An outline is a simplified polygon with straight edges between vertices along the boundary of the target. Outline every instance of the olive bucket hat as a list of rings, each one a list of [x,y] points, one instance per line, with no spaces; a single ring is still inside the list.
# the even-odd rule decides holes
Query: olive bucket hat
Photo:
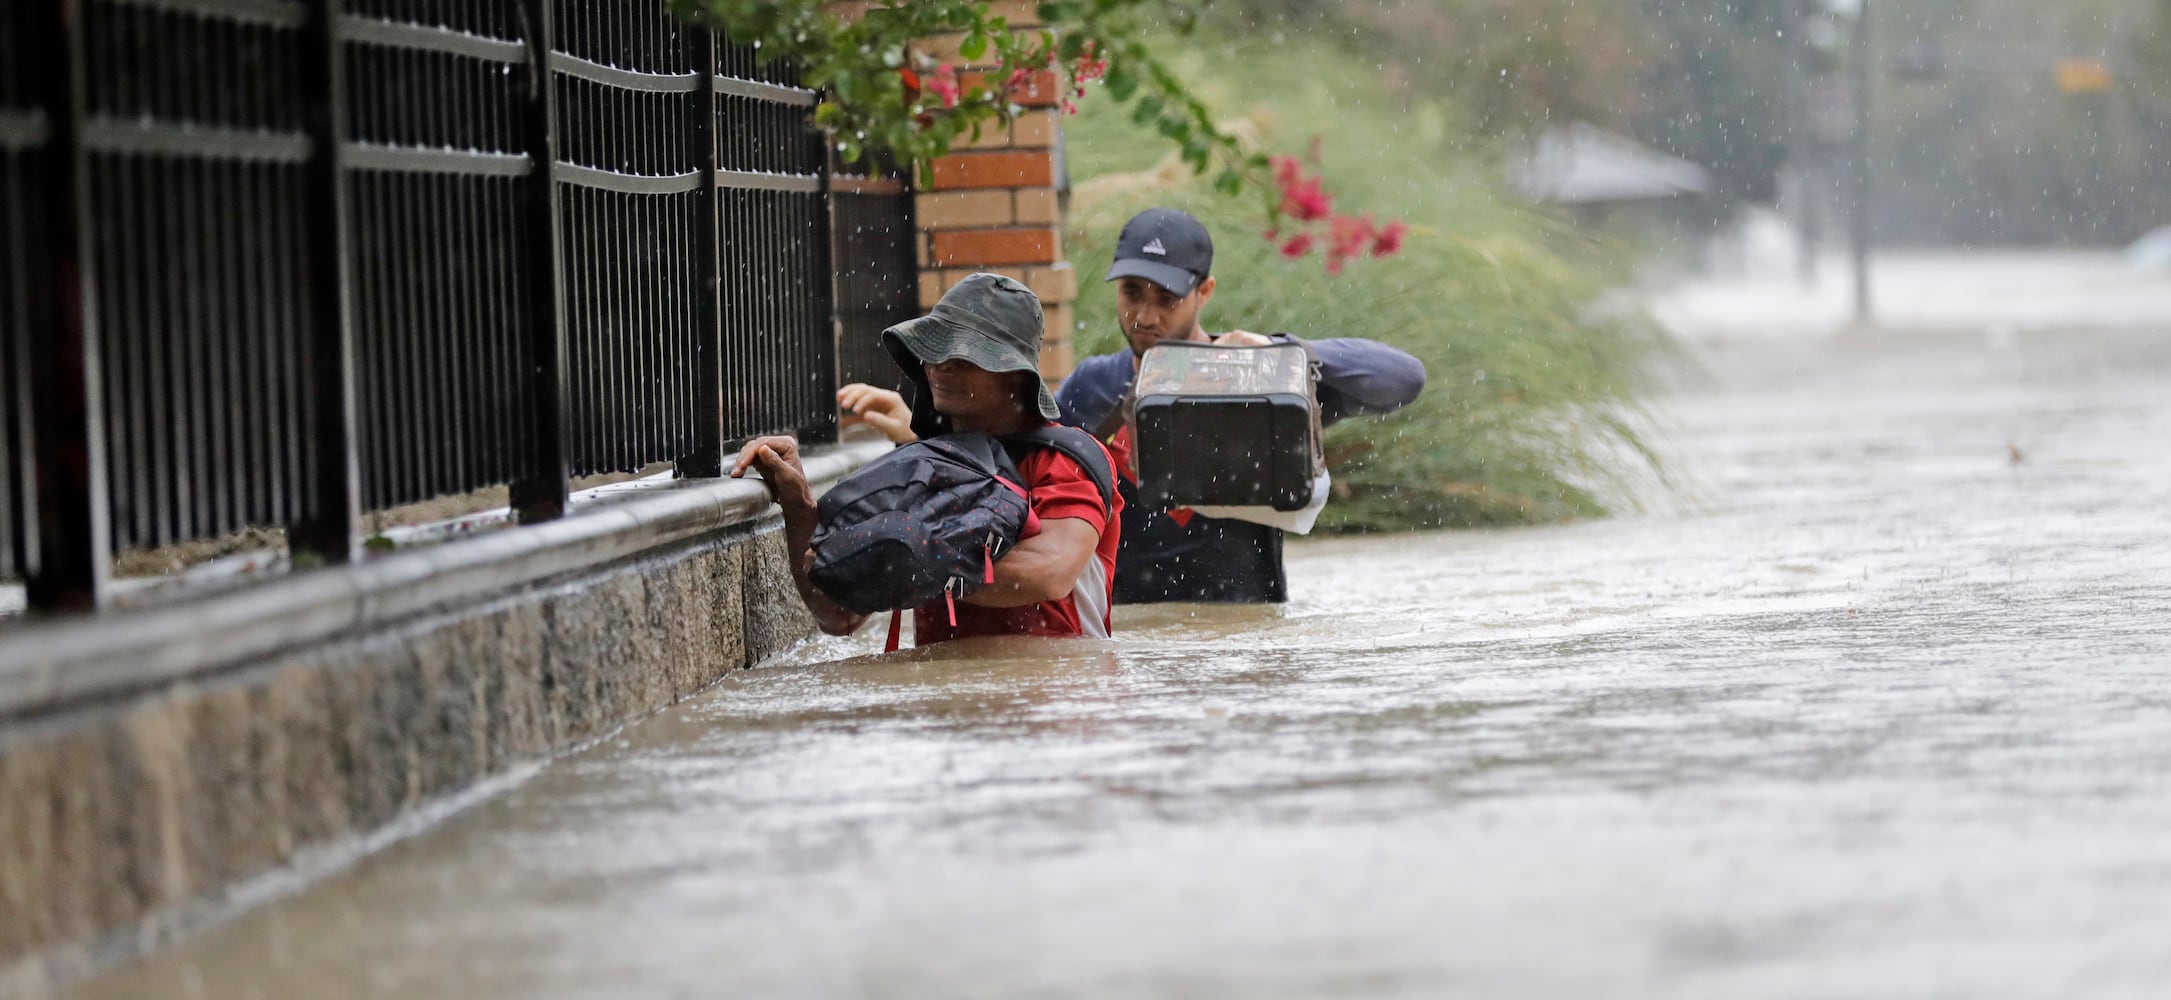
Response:
[[[929,314],[889,327],[880,335],[884,348],[916,389],[912,430],[923,438],[943,432],[945,423],[927,402],[932,399],[923,367],[958,358],[989,372],[1025,371],[1033,374],[1039,414],[1053,422],[1061,413],[1038,368],[1043,335],[1043,312],[1039,300],[1026,286],[1011,278],[988,273],[971,274],[945,293]]]

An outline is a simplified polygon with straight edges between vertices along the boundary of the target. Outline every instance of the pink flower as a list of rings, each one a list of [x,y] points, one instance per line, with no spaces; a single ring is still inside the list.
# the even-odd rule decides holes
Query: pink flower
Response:
[[[1318,221],[1327,217],[1331,211],[1332,198],[1323,189],[1322,183],[1317,179],[1309,179],[1294,186],[1286,194],[1294,206],[1299,217],[1307,221]]]
[[[1324,192],[1319,178],[1304,176],[1302,168],[1294,158],[1283,156],[1274,158],[1273,163],[1277,182],[1283,197],[1281,211],[1304,221],[1314,221],[1328,217],[1331,211],[1331,197]]]
[[[1292,186],[1285,192],[1284,211],[1306,221],[1314,221],[1326,218],[1331,214],[1332,197],[1324,192],[1319,178],[1310,178]]]
[[[940,98],[944,108],[955,108],[959,102],[961,91],[955,68],[947,63],[938,68],[931,78],[926,82],[926,88]]]
[[[1329,274],[1339,273],[1342,263],[1363,254],[1372,241],[1374,228],[1373,218],[1368,214],[1364,216],[1337,216],[1332,219],[1330,227],[1330,246],[1328,252]]]
[[[1073,73],[1074,77],[1081,82],[1100,79],[1105,76],[1108,66],[1107,59],[1095,59],[1096,44],[1090,41],[1085,44],[1085,51],[1077,60]]]
[[[1399,220],[1390,223],[1378,233],[1374,239],[1371,249],[1372,256],[1376,258],[1389,256],[1400,251],[1404,237],[1408,229],[1406,224]]]
[[[1281,211],[1304,221],[1314,221],[1328,217],[1331,211],[1331,197],[1324,192],[1319,177],[1305,177],[1300,164],[1293,157],[1279,156],[1272,160],[1277,184],[1283,196]]]
[[[1290,238],[1281,246],[1280,251],[1285,258],[1292,259],[1298,259],[1308,253],[1314,243],[1314,237],[1308,233],[1298,233]]]

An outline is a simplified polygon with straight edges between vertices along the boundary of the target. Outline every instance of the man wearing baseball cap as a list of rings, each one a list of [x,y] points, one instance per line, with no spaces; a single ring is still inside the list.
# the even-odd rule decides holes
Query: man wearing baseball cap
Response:
[[[1115,455],[1125,504],[1114,592],[1116,603],[1197,602],[1279,603],[1288,599],[1280,529],[1239,520],[1212,518],[1140,503],[1129,475],[1132,430],[1126,403],[1141,355],[1158,341],[1171,339],[1255,346],[1295,337],[1238,331],[1209,336],[1201,317],[1215,290],[1212,238],[1203,224],[1183,210],[1156,207],[1135,215],[1122,229],[1106,279],[1117,285],[1118,319],[1128,348],[1082,361],[1057,393],[1063,422],[1095,432]],[[1426,382],[1422,364],[1409,354],[1376,341],[1344,338],[1307,341],[1320,361],[1318,396],[1323,423],[1349,416],[1391,412],[1416,398]]]
[[[977,635],[1109,636],[1110,583],[1118,547],[1121,497],[1104,507],[1099,488],[1079,462],[1055,449],[1034,449],[1016,460],[1039,529],[991,564],[992,581],[966,592],[953,609],[940,602],[914,610],[915,645]],[[1043,331],[1043,310],[1033,293],[1014,279],[983,273],[969,276],[947,292],[929,314],[885,329],[881,342],[916,391],[909,408],[909,432],[893,435],[898,441],[968,430],[1003,436],[1048,426],[1060,413],[1038,370]],[[817,509],[792,437],[755,438],[742,449],[731,475],[757,470],[782,510],[791,568],[800,595],[824,632],[841,635],[855,631],[868,617],[846,609],[814,586],[809,575]]]

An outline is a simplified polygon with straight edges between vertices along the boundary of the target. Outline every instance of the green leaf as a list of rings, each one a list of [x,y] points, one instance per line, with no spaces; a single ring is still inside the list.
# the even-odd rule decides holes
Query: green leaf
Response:
[[[1084,55],[1087,38],[1080,34],[1074,33],[1062,36],[1057,55],[1066,62],[1076,60]]]
[[[1133,107],[1131,118],[1134,123],[1143,126],[1155,120],[1160,116],[1163,106],[1160,98],[1149,94],[1139,98]]]
[[[989,39],[987,34],[976,32],[967,37],[960,46],[959,53],[964,60],[976,62],[984,58],[989,46]]]
[[[1077,19],[1083,12],[1083,5],[1075,0],[1045,0],[1037,5],[1037,14],[1043,23],[1059,23]]]
[[[1118,64],[1111,64],[1105,78],[1105,84],[1110,97],[1119,102],[1126,101],[1137,91],[1138,81],[1135,75]]]
[[[1216,191],[1224,195],[1233,196],[1240,194],[1244,186],[1243,179],[1234,169],[1225,169],[1215,178],[1214,185]]]
[[[1182,144],[1182,157],[1186,163],[1192,166],[1194,172],[1204,174],[1210,167],[1211,146],[1201,137],[1193,136]]]

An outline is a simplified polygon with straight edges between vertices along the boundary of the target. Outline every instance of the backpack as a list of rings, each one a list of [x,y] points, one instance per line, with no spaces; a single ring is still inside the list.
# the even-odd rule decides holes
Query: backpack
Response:
[[[1100,492],[1105,507],[1111,505],[1115,490],[1112,470],[1098,443],[1076,428],[1051,426],[1001,438],[978,432],[948,433],[897,447],[835,485],[818,500],[810,580],[843,607],[862,614],[919,606],[941,598],[951,602],[970,586],[993,581],[993,564],[1015,546],[1028,525],[1031,506],[1014,457],[1038,448],[1052,448],[1081,464]]]

